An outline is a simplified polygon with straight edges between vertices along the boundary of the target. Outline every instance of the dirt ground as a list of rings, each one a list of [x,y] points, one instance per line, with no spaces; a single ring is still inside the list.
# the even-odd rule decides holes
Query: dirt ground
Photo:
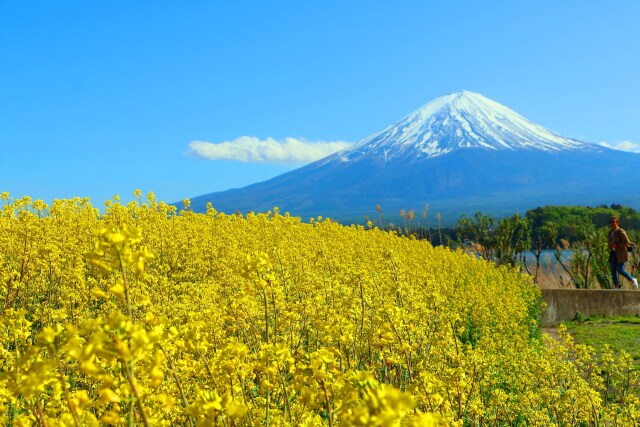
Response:
[[[546,328],[542,328],[542,333],[558,341],[560,340],[560,336],[558,332],[557,328],[553,327],[544,327]]]

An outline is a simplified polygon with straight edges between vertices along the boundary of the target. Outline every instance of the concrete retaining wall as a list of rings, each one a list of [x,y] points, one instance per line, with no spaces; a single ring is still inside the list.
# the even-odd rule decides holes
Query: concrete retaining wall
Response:
[[[593,290],[571,289],[541,289],[542,297],[547,307],[543,309],[542,322],[543,327],[556,325],[564,321],[573,320],[578,312],[585,316],[599,315],[604,316],[640,315],[640,291],[614,290]]]

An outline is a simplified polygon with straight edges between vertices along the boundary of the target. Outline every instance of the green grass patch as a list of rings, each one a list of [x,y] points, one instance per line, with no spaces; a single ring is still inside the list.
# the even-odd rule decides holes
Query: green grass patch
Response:
[[[564,322],[569,332],[574,338],[577,343],[589,345],[593,347],[598,352],[606,343],[616,352],[624,351],[630,355],[636,362],[640,362],[640,317],[634,316],[627,316],[625,317],[594,317],[584,318],[570,322]]]

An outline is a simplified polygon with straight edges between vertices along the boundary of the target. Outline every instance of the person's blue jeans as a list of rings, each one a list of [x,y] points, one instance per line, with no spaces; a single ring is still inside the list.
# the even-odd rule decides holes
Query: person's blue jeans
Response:
[[[632,282],[633,278],[624,268],[625,262],[619,263],[617,261],[616,253],[612,251],[609,258],[613,282],[614,287],[619,287],[619,274],[623,275],[626,278]]]

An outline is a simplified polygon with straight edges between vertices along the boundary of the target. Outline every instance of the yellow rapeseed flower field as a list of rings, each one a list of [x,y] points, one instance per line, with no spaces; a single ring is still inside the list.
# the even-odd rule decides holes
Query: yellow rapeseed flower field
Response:
[[[565,333],[561,342],[547,341],[539,333],[540,294],[528,276],[448,249],[373,228],[346,226],[319,218],[306,222],[275,210],[264,214],[227,215],[210,208],[205,215],[174,208],[148,195],[146,201],[140,200],[124,205],[113,199],[101,213],[85,199],[57,200],[50,206],[27,197],[15,200],[2,193],[0,216],[0,424],[20,426],[92,426],[96,425],[207,426],[631,426],[640,422],[639,375],[627,356],[607,351],[597,357],[591,348],[575,344]]]

